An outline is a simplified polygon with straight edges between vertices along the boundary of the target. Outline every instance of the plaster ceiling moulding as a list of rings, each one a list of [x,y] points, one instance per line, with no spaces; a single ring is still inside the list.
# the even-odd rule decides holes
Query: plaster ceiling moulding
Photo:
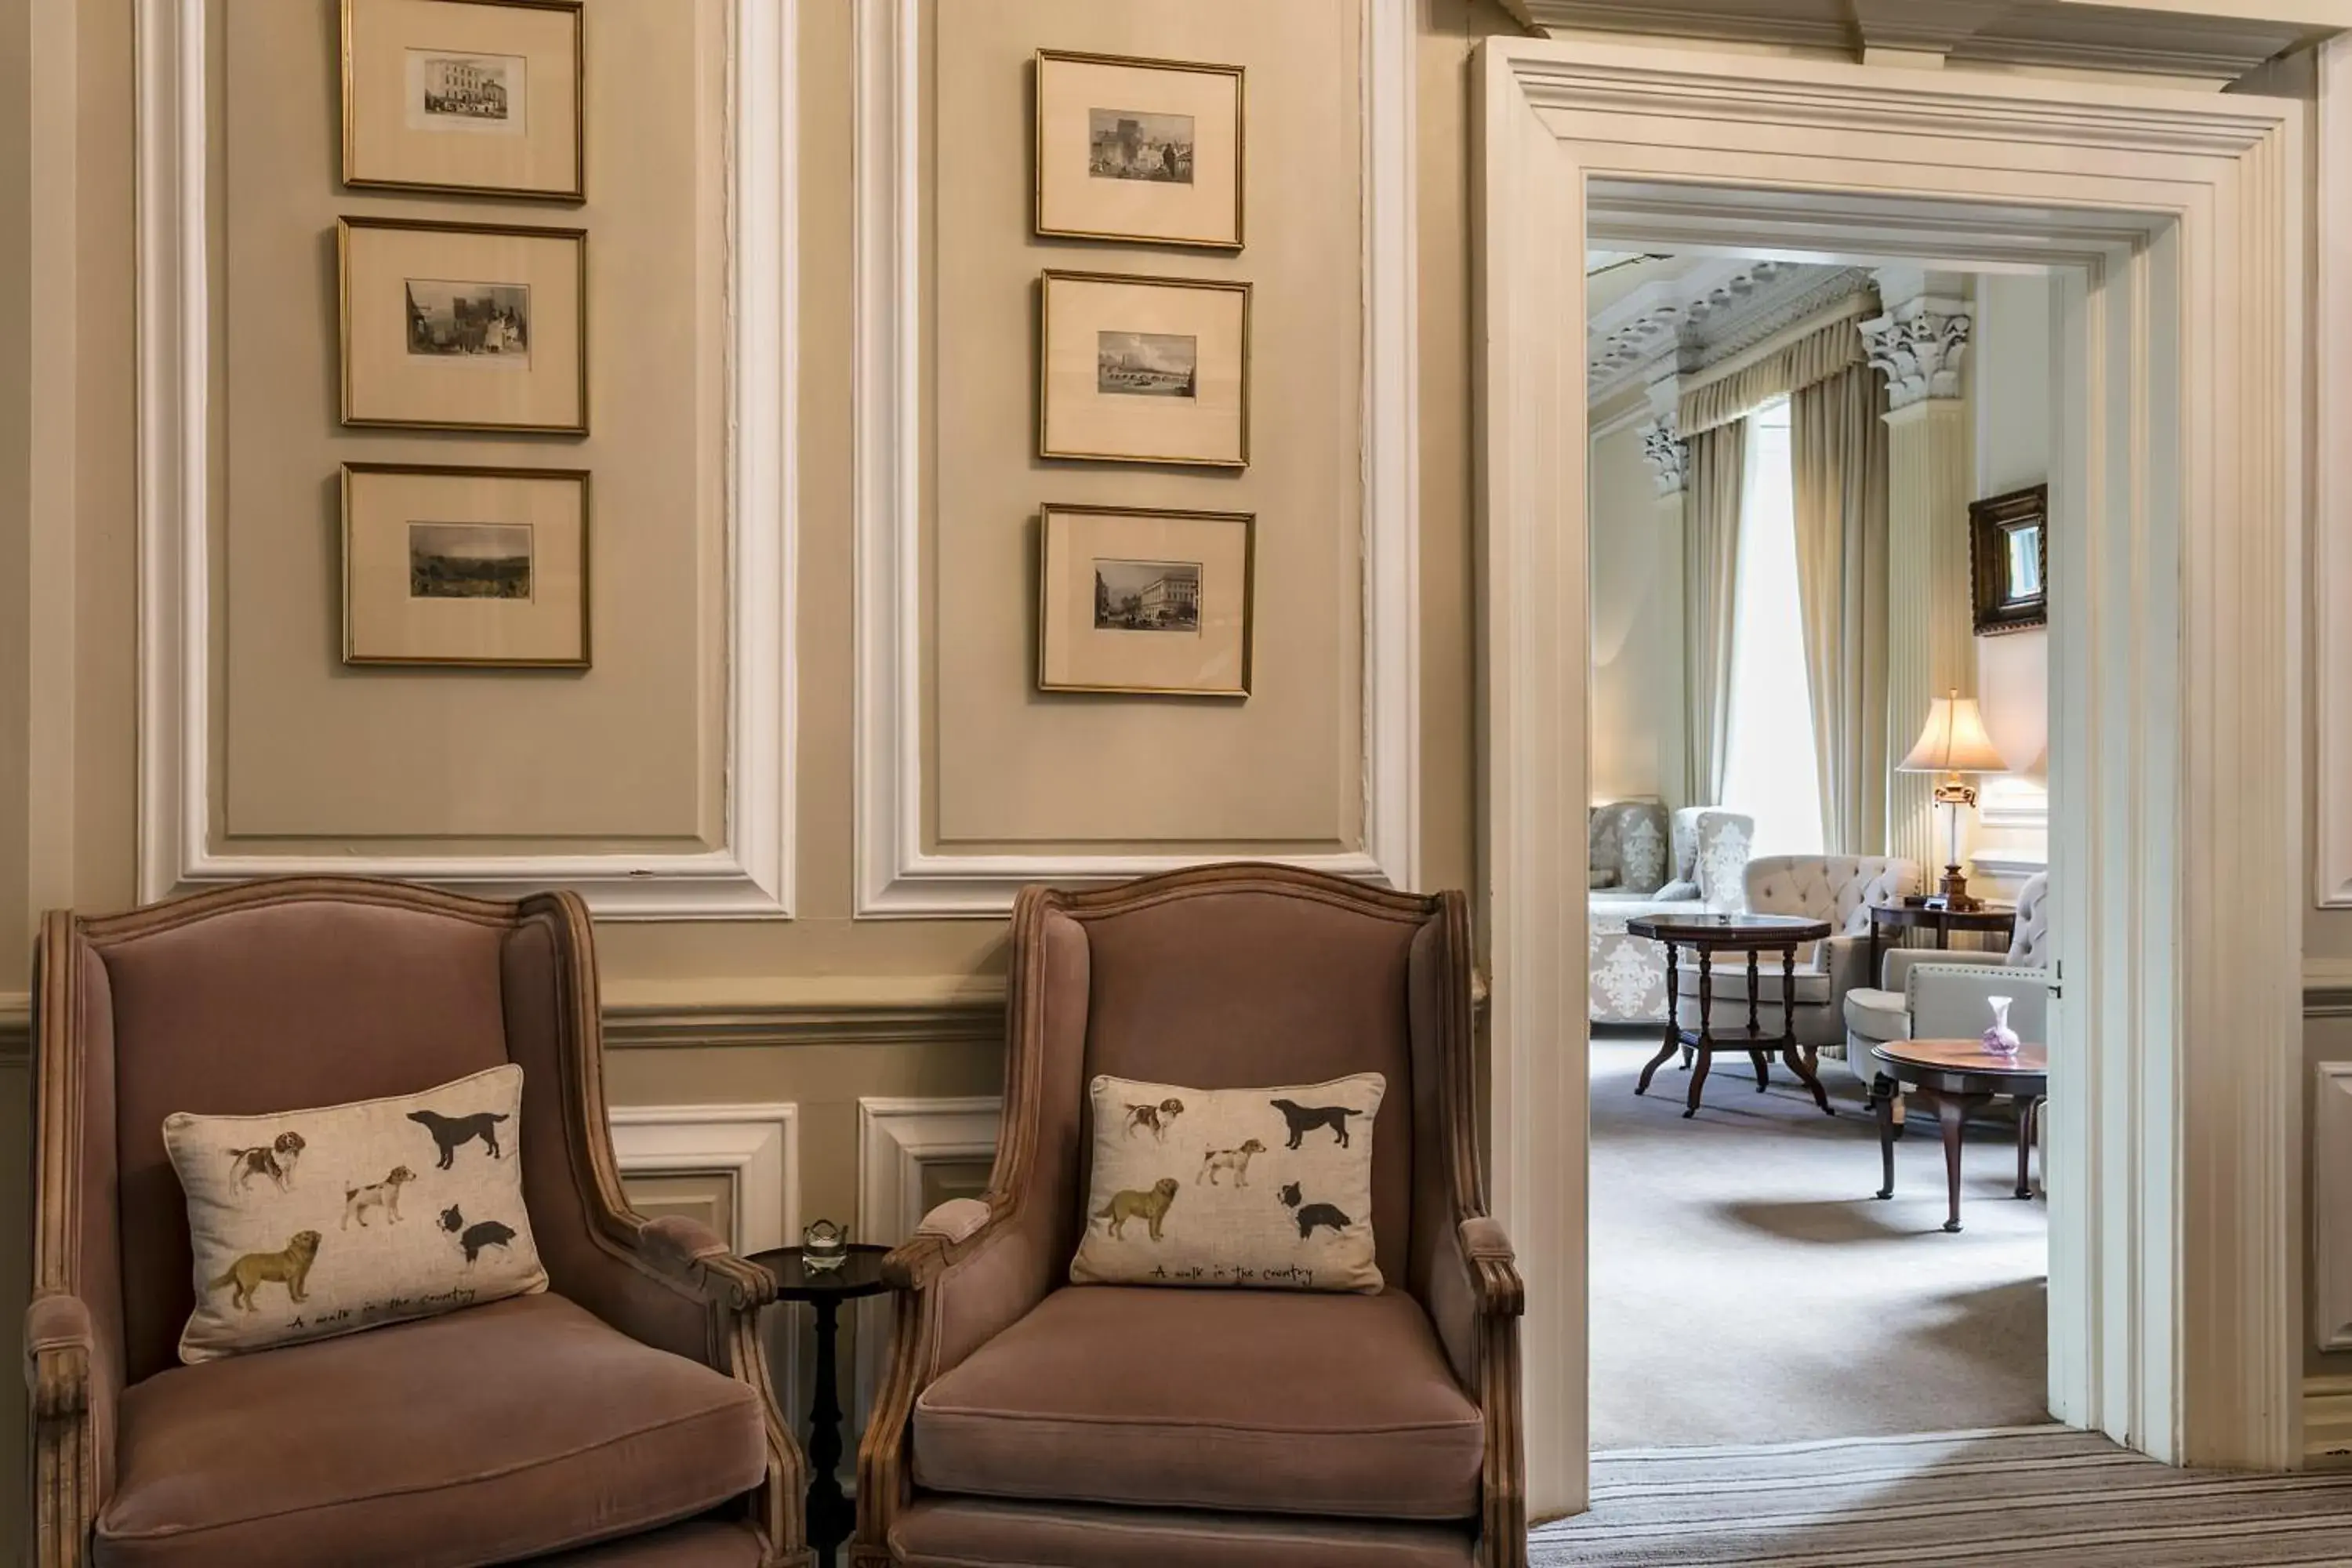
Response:
[[[1697,370],[1760,342],[1805,316],[1869,285],[1864,270],[1772,260],[1726,259],[1707,262],[1679,277],[1648,284],[1591,315],[1588,333],[1588,397],[1599,402],[1638,380],[1664,374]]]
[[[1521,24],[1549,32],[1631,33],[1769,45],[1860,58],[1874,50],[1945,57],[1956,62],[2163,74],[2217,83],[2234,82],[2267,61],[2340,30],[2311,19],[2311,7],[2293,0],[2203,0],[2204,12],[2094,4],[2080,0],[1502,0]]]

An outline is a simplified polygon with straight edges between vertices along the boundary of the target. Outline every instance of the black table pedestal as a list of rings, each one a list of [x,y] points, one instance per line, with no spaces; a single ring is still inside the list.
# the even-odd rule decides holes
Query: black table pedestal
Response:
[[[810,1411],[811,1433],[809,1450],[813,1477],[805,1498],[808,1541],[823,1568],[834,1568],[836,1551],[855,1529],[855,1511],[835,1473],[843,1452],[840,1426],[844,1413],[837,1396],[836,1352],[839,1298],[821,1295],[813,1301],[815,1331],[814,1398]]]

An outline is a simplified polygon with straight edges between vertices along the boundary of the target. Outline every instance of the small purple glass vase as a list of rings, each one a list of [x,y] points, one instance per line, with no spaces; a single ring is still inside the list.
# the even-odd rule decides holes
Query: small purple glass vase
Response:
[[[1995,1057],[2012,1058],[2018,1053],[2021,1042],[2019,1037],[2008,1024],[2008,1011],[2013,998],[2006,996],[1989,996],[1988,1000],[1992,1015],[1992,1022],[1980,1037],[1980,1043],[1987,1053]]]

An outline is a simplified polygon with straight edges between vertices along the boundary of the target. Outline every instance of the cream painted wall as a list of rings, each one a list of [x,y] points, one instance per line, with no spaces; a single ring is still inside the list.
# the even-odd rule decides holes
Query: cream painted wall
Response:
[[[1668,571],[1679,559],[1670,551],[1653,471],[1643,457],[1638,426],[1628,424],[1591,442],[1590,556],[1591,622],[1590,795],[1594,803],[1650,796],[1678,805],[1681,792],[1679,730],[1685,707],[1680,686],[1681,580]]]
[[[1975,278],[1976,325],[1968,360],[1976,424],[1977,497],[1982,499],[2046,481],[2050,473],[2052,287],[2046,275],[1984,275]],[[1986,819],[1986,813],[2047,811],[2048,634],[2042,628],[1974,639],[1979,706],[1990,734],[2014,773],[1985,779],[1969,840],[1970,854],[2035,861],[2047,858],[2047,827],[2010,826]],[[2001,893],[2014,895],[2014,882],[1990,878]]]

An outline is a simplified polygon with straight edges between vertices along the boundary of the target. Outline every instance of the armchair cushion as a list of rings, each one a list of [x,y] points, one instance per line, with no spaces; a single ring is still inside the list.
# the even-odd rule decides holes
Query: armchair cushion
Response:
[[[165,1145],[187,1198],[196,1298],[178,1347],[184,1363],[344,1334],[548,1288],[525,1208],[519,1142],[523,1070],[509,1063],[417,1094],[259,1116],[215,1117],[177,1112],[164,1119]]]
[[[1069,1271],[1072,1282],[1380,1292],[1383,1280],[1375,1258],[1371,1194],[1373,1126],[1387,1088],[1383,1074],[1363,1073],[1318,1084],[1209,1090],[1097,1075],[1088,1089],[1093,1133],[1086,1227]]]
[[[1484,1417],[1457,1384],[1421,1304],[1401,1290],[1369,1296],[1079,1287],[1061,1289],[923,1391],[913,1413],[913,1478],[926,1491],[1067,1501],[1383,1519],[1465,1520],[1479,1510]]]
[[[1859,987],[1846,993],[1843,1004],[1846,1026],[1850,1034],[1875,1043],[1910,1038],[1910,1019],[1907,1003],[1902,992]]]
[[[1477,1562],[1475,1533],[1461,1525],[1358,1521],[1296,1516],[1217,1515],[1191,1510],[1034,1504],[983,1499],[926,1497],[917,1499],[889,1532],[896,1562],[908,1568],[1299,1568],[1303,1565],[1345,1563],[1350,1568],[1471,1568]]]
[[[760,1483],[766,1472],[765,1426],[758,1393],[749,1384],[628,1338],[562,1297],[541,1293],[355,1335],[167,1370],[124,1391],[120,1408],[117,1489],[96,1522],[98,1568],[334,1563],[340,1568],[444,1568],[509,1561],[646,1530],[703,1513]]]

